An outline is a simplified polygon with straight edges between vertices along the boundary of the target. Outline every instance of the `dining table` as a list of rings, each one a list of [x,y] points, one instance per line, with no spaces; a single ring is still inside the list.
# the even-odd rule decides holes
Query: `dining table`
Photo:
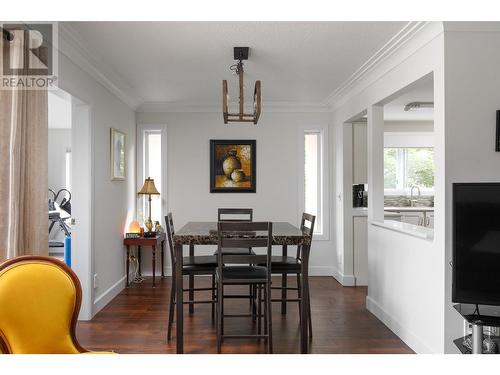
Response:
[[[181,355],[184,351],[183,322],[184,313],[183,288],[183,254],[184,246],[189,246],[189,256],[195,255],[195,251],[204,245],[217,245],[218,241],[217,226],[217,222],[197,222],[193,221],[187,223],[173,235],[173,239],[175,252],[176,281],[176,343],[177,353]],[[288,222],[273,222],[272,233],[273,241],[273,245],[282,247],[282,255],[287,256],[287,246],[302,246],[301,263],[301,269],[302,275],[300,285],[301,294],[303,301],[307,301],[309,297],[307,285],[308,281],[308,267],[310,251],[311,237],[299,228]],[[300,352],[304,354],[308,352],[308,320],[309,310],[306,303],[301,303],[300,336]]]

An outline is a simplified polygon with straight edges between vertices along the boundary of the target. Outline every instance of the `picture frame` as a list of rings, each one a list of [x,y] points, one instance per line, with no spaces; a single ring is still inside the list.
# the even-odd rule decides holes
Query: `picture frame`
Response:
[[[495,150],[496,152],[500,152],[500,110],[497,110],[496,113],[496,129],[495,146]]]
[[[111,180],[114,181],[124,181],[126,178],[126,134],[123,132],[113,128],[110,128],[110,158]]]
[[[210,140],[210,193],[256,193],[256,140],[229,140]]]

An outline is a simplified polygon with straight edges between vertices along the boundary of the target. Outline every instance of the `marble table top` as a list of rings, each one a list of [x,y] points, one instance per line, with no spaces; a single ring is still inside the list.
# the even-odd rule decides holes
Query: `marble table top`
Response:
[[[177,244],[203,244],[210,245],[217,244],[217,222],[189,222],[174,234],[174,242]],[[311,240],[310,236],[305,234],[297,227],[287,222],[273,222],[273,245],[309,245]]]

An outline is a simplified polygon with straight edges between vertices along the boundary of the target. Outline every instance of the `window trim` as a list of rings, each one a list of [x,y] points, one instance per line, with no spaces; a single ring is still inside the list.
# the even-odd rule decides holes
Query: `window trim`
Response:
[[[314,232],[314,240],[327,241],[330,239],[329,200],[329,168],[328,129],[328,125],[317,125],[319,126],[299,127],[298,169],[299,183],[299,202],[298,206],[300,211],[299,224],[301,219],[301,213],[305,211],[305,134],[320,134],[320,155],[319,166],[320,178],[319,189],[321,189],[320,199],[321,203],[319,208],[322,222],[322,232]]]

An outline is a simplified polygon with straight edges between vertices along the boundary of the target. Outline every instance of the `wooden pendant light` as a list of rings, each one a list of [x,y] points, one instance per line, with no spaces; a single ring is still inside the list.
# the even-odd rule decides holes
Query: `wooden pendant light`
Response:
[[[235,71],[239,78],[239,113],[230,113],[228,103],[229,101],[227,80],[223,80],[222,84],[223,94],[223,115],[224,123],[226,124],[230,122],[252,122],[253,124],[257,124],[261,113],[261,80],[256,80],[255,85],[253,99],[253,113],[245,113],[244,108],[244,69],[242,60],[248,59],[248,53],[249,47],[234,47],[234,55],[238,63],[232,66],[231,70]]]

